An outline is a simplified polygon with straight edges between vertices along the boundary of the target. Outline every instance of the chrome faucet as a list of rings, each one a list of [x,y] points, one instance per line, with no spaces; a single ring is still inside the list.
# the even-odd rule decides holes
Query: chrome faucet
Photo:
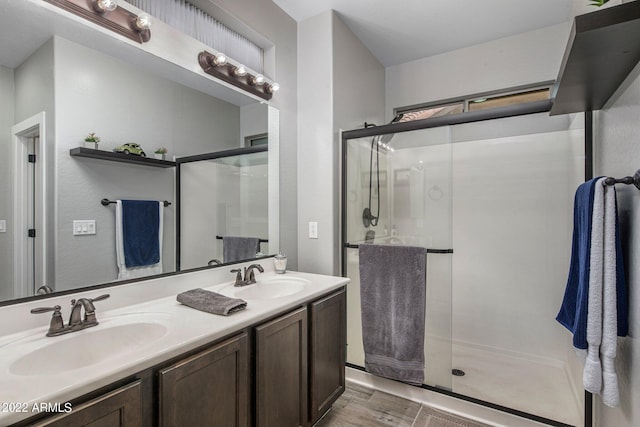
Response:
[[[254,284],[256,283],[254,269],[256,269],[261,273],[265,272],[264,271],[263,267],[259,264],[253,264],[245,268],[244,272],[245,276],[245,282],[248,284]]]
[[[258,264],[253,264],[244,268],[244,280],[242,274],[242,269],[241,268],[229,270],[233,273],[236,273],[236,277],[234,286],[239,287],[248,285],[256,283],[254,269],[257,269],[260,273],[265,272],[262,266]]]
[[[94,298],[81,298],[77,300],[71,300],[71,313],[68,325],[65,326],[62,319],[60,306],[35,308],[30,311],[35,314],[54,311],[51,321],[49,329],[46,336],[56,336],[84,329],[90,327],[99,325],[95,315],[95,307],[92,302],[109,298],[110,294],[105,294]],[[81,313],[83,307],[84,309],[84,318],[81,320]]]

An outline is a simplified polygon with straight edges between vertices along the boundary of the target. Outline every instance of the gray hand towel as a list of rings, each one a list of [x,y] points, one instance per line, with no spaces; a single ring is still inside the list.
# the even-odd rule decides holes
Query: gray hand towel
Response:
[[[201,311],[226,316],[237,311],[240,311],[246,308],[247,302],[241,299],[230,298],[214,292],[203,290],[205,289],[198,288],[183,292],[177,295],[177,301],[183,304]]]
[[[259,238],[249,237],[223,236],[223,258],[225,263],[248,260],[256,257],[256,255],[260,250],[260,245]]]
[[[424,348],[426,289],[426,248],[392,245],[359,244],[359,264],[361,295],[361,310],[364,348],[365,352],[365,369],[372,374],[420,386],[424,380]]]

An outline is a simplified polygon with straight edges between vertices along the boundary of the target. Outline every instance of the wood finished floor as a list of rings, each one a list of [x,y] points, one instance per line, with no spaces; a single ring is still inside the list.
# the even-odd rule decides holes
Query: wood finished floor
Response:
[[[405,427],[489,427],[491,426],[444,413],[416,402],[411,401],[376,390],[371,389],[352,383],[347,383],[347,388],[345,392],[334,404],[332,409],[314,427],[357,427],[380,426]]]

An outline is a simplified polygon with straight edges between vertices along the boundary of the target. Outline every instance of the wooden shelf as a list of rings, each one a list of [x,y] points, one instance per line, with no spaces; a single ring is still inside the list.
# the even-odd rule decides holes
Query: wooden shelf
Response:
[[[640,1],[633,1],[582,15],[575,18],[554,90],[555,98],[550,114],[554,115],[597,110],[601,109],[616,91],[640,60]]]
[[[119,162],[124,163],[129,163],[148,166],[164,168],[175,167],[176,163],[172,161],[162,160],[138,156],[130,154],[119,153],[101,150],[92,149],[81,147],[70,149],[70,155],[74,157],[80,157]]]

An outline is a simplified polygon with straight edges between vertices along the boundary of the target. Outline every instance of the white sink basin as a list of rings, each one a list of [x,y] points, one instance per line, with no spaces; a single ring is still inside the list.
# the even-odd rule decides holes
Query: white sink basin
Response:
[[[252,300],[266,300],[279,298],[296,294],[304,290],[311,283],[309,280],[297,277],[293,277],[284,275],[279,275],[263,279],[257,278],[256,284],[240,288],[233,288],[233,297],[238,298]]]
[[[110,325],[100,325],[80,331],[57,337],[45,337],[46,343],[38,346],[9,365],[9,372],[14,375],[22,376],[53,375],[94,365],[105,361],[112,357],[130,353],[155,342],[168,333],[168,328],[161,323],[147,322],[133,322]]]

